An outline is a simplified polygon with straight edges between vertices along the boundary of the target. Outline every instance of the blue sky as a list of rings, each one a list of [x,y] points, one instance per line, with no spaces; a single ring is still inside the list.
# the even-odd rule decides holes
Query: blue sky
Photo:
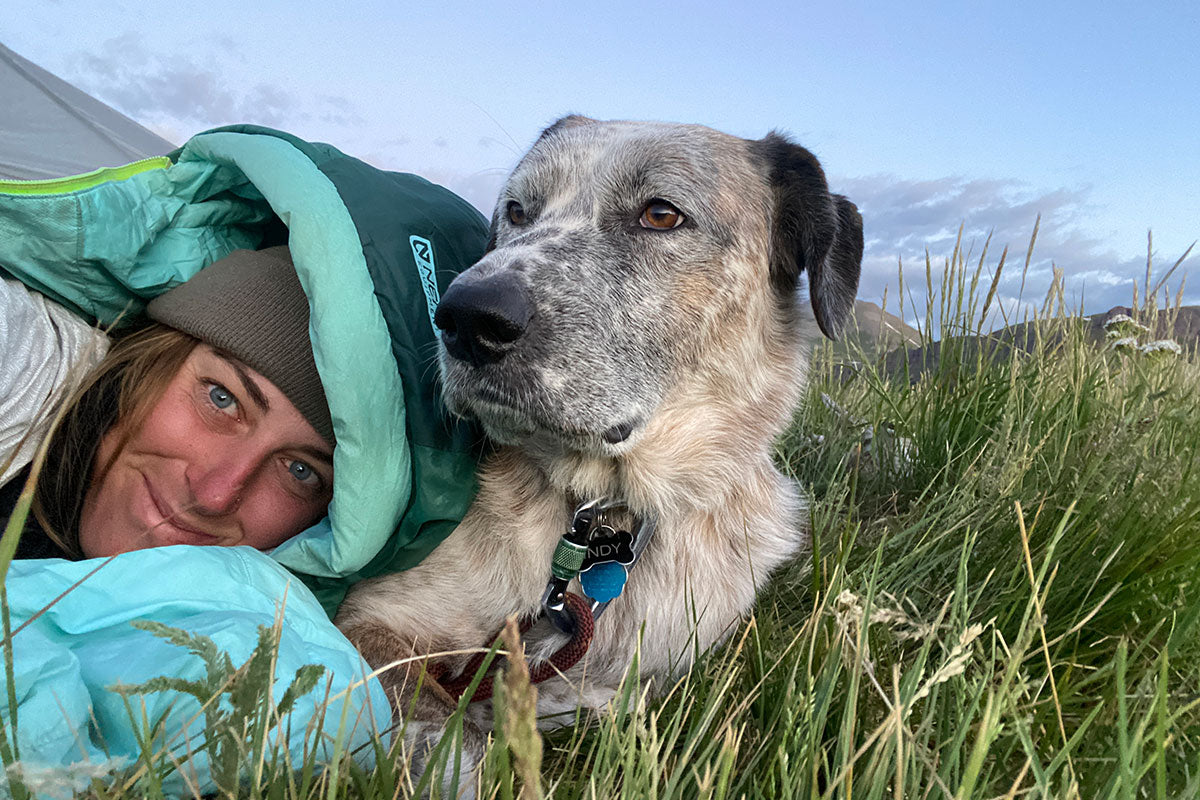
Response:
[[[923,277],[925,247],[941,264],[961,223],[975,255],[991,231],[990,267],[1006,243],[1017,253],[1000,292],[1013,299],[1034,219],[1043,220],[1024,298],[1039,302],[1055,265],[1064,271],[1068,293],[1091,312],[1130,302],[1132,278],[1145,276],[1146,231],[1153,228],[1156,266],[1166,270],[1200,234],[1200,3],[757,3],[751,4],[606,2],[594,10],[568,3],[440,4],[345,2],[336,11],[312,3],[210,1],[182,6],[112,2],[6,0],[0,12],[0,41],[177,142],[209,126],[256,121],[334,145],[384,167],[418,172],[448,185],[482,208],[490,206],[504,174],[542,127],[568,111],[604,118],[646,118],[698,122],[753,139],[780,128],[817,153],[835,190],[851,196],[864,211],[868,244],[860,296],[877,301],[887,283],[894,310],[896,262],[903,258],[910,278]],[[1200,303],[1199,284],[1185,291],[1185,303]]]

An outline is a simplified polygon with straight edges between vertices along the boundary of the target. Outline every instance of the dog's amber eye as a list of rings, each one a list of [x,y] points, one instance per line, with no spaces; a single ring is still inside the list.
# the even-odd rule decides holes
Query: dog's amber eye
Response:
[[[515,225],[523,225],[528,221],[526,213],[521,204],[515,201],[509,201],[507,208],[507,215],[510,222]]]
[[[643,228],[658,230],[667,230],[675,228],[684,222],[684,215],[673,205],[663,200],[656,199],[650,201],[643,211],[639,221]]]

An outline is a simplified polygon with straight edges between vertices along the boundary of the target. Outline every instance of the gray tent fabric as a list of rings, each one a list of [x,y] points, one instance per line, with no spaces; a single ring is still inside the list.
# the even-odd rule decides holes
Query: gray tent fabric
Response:
[[[0,44],[0,179],[37,180],[63,177],[87,172],[103,167],[119,166],[148,157],[162,155],[175,149],[174,145],[103,103]]]

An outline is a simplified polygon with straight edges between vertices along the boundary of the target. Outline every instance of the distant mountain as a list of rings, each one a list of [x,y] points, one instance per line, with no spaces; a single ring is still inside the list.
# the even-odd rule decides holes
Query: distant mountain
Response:
[[[962,346],[961,359],[973,361],[982,348],[998,357],[1005,357],[1014,349],[1021,352],[1032,352],[1036,341],[1035,322],[1024,322],[977,337],[954,337],[951,341]],[[1200,345],[1200,306],[1185,306],[1171,312],[1160,311],[1149,333],[1140,337],[1143,343],[1158,339],[1173,339],[1184,349],[1193,349]],[[944,344],[939,340],[924,347],[895,348],[889,351],[884,359],[883,370],[892,375],[903,371],[907,359],[910,380],[915,381],[927,370],[937,366]],[[1134,317],[1130,307],[1117,306],[1105,312],[1080,318],[1088,338],[1097,343],[1105,341],[1105,322],[1121,314]]]
[[[874,303],[856,299],[852,315],[838,341],[833,344],[834,357],[836,362],[861,361],[874,361],[884,354],[905,344],[911,347],[918,346],[921,340],[918,330],[907,325],[900,317],[886,312]]]

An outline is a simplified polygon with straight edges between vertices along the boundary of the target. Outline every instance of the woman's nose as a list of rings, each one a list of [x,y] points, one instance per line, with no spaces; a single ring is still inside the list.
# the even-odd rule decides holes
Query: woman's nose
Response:
[[[247,488],[259,463],[257,457],[252,454],[239,452],[234,449],[214,452],[207,458],[196,458],[188,467],[185,473],[196,513],[209,516],[217,516],[233,513],[241,506]]]

